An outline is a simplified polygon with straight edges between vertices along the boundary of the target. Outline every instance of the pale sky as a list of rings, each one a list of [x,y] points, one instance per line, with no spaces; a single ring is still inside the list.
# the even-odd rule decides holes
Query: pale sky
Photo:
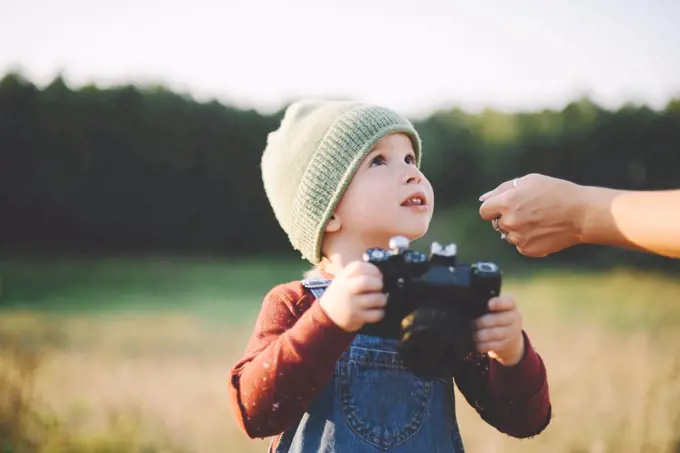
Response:
[[[606,107],[614,108],[628,101],[660,108],[672,97],[680,98],[680,0],[508,0],[504,1],[386,0],[203,0],[183,1],[137,0],[0,0],[0,73],[19,68],[35,83],[42,85],[61,72],[73,88],[92,82],[102,86],[121,83],[162,83],[177,91],[190,93],[200,100],[215,99],[234,105],[270,111],[297,97],[348,97],[389,106],[417,116],[437,107],[459,106],[472,112],[487,106],[507,110],[561,108],[566,102],[587,94]]]

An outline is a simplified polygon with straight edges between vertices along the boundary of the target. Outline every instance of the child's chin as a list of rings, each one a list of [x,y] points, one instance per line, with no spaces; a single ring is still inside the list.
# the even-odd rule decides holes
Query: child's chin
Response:
[[[414,241],[423,237],[427,233],[429,225],[421,228],[412,228],[401,230],[400,232],[391,234],[391,237],[396,236],[401,236],[405,237],[411,241]]]

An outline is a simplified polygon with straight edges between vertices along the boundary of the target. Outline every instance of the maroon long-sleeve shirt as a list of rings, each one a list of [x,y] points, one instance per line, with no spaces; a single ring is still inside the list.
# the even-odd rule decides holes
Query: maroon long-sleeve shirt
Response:
[[[327,316],[312,294],[297,281],[276,286],[266,296],[244,355],[232,368],[228,385],[230,402],[239,427],[251,438],[261,438],[278,435],[292,426],[309,407],[319,391],[328,383],[333,374],[335,363],[349,346],[355,335],[340,328]],[[475,361],[462,363],[454,378],[460,391],[483,419],[500,431],[515,437],[530,437],[542,431],[550,421],[551,409],[546,371],[543,361],[531,344],[525,332],[525,353],[518,365],[506,367],[485,356]]]

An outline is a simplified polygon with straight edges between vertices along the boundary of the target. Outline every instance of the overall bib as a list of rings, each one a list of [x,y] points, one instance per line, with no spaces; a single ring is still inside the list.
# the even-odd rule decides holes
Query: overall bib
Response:
[[[352,453],[464,453],[455,412],[453,379],[422,380],[406,369],[399,355],[396,340],[358,334],[337,362],[333,376],[295,426],[283,433],[273,453],[329,453],[333,452]],[[331,281],[327,280],[307,279],[301,282],[319,299]]]

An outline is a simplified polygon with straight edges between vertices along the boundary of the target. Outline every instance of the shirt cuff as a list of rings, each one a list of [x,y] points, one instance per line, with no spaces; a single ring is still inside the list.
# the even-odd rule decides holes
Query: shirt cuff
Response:
[[[522,331],[524,338],[524,353],[522,359],[516,364],[512,366],[504,366],[495,360],[490,360],[490,384],[492,394],[504,400],[513,400],[515,401],[529,399],[536,394],[541,392],[546,380],[546,374],[544,365],[541,358],[534,348],[526,332]]]

